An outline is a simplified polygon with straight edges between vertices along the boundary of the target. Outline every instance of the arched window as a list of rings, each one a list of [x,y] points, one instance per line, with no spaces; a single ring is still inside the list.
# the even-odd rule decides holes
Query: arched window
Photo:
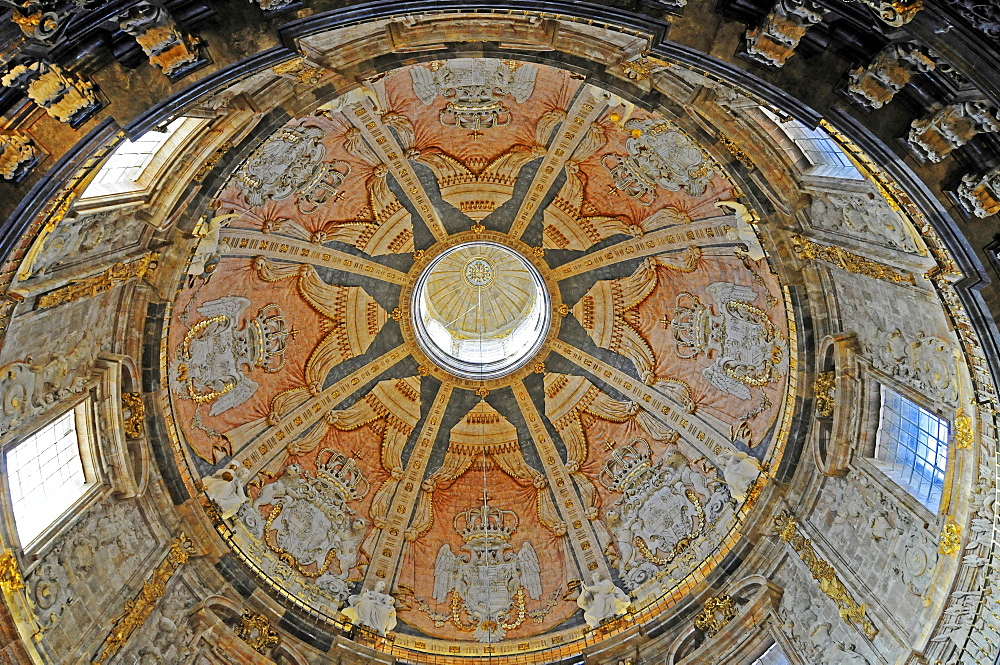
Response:
[[[860,173],[839,145],[821,128],[812,129],[793,118],[781,118],[762,106],[761,110],[787,140],[779,141],[779,145],[796,163],[804,175],[831,178],[839,178],[853,180],[864,180],[864,176]]]

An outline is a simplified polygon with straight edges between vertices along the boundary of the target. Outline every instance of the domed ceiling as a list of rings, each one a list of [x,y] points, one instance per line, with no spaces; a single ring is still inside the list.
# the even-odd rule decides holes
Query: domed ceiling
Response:
[[[399,623],[392,634],[395,650],[469,656],[551,650],[549,658],[624,630],[625,620],[588,630],[575,598],[596,573],[629,593],[632,623],[642,623],[674,603],[725,559],[742,521],[780,458],[791,415],[789,367],[796,347],[787,298],[744,211],[735,184],[697,141],[666,120],[553,66],[498,59],[459,59],[402,67],[277,129],[234,170],[205,215],[191,270],[176,292],[163,341],[175,451],[192,493],[235,477],[250,499],[218,492],[205,505],[233,549],[280,597],[336,624],[346,597],[381,580],[396,600]]]

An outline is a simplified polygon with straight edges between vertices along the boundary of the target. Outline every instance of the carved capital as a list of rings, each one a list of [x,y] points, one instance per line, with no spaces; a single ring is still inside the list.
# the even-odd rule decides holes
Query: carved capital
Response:
[[[23,90],[32,101],[44,109],[52,117],[62,122],[76,126],[81,123],[99,108],[100,104],[97,98],[94,84],[87,80],[71,75],[56,64],[40,61],[25,60],[8,66],[0,79],[2,85]]]
[[[0,177],[6,180],[17,181],[24,177],[39,160],[40,152],[30,137],[17,133],[0,133]]]
[[[168,11],[160,5],[152,2],[144,1],[131,6],[116,17],[122,30],[134,37],[152,64],[156,66],[167,76],[173,80],[182,76],[206,61],[199,52],[200,40],[183,32]]]
[[[916,155],[932,162],[940,162],[953,150],[965,144],[978,133],[992,133],[1000,131],[1000,111],[987,103],[975,101],[955,104],[944,107],[932,115],[913,121],[907,140],[911,149]]]
[[[966,174],[958,188],[957,193],[964,206],[977,217],[983,218],[1000,213],[1000,165],[985,174],[978,177],[972,174]]]
[[[746,32],[746,43],[745,54],[752,59],[769,66],[782,67],[790,56],[794,54],[796,48],[809,27],[820,22],[828,11],[807,0],[779,0],[761,25]]]

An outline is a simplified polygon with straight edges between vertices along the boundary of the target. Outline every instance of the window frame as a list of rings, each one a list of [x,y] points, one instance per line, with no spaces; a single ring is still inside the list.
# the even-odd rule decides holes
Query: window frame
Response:
[[[107,480],[102,470],[101,453],[95,421],[95,396],[89,391],[85,391],[72,400],[30,422],[24,428],[28,435],[10,438],[0,449],[0,474],[2,478],[4,529],[7,542],[16,543],[24,554],[41,552],[52,539],[74,521],[81,508],[93,502],[107,485]],[[7,455],[26,440],[72,411],[73,412],[81,463],[86,483],[84,491],[30,541],[23,542],[14,516],[13,503],[8,477]]]
[[[862,411],[858,424],[859,429],[858,446],[855,457],[855,466],[859,467],[901,505],[928,524],[940,522],[940,517],[946,514],[950,501],[950,492],[955,471],[954,426],[953,410],[946,405],[938,404],[907,385],[900,383],[870,367],[866,367],[865,392],[861,401]],[[881,386],[886,387],[919,407],[924,409],[948,424],[949,433],[943,483],[937,509],[932,509],[886,471],[875,455],[881,430]]]

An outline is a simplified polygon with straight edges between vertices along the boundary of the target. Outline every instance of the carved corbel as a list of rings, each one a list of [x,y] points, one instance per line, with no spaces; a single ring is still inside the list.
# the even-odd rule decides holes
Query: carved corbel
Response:
[[[944,107],[932,115],[913,121],[907,140],[915,155],[932,162],[940,162],[953,150],[963,145],[979,133],[992,133],[1000,131],[1000,110],[984,102],[974,101],[954,104]]]
[[[746,41],[745,54],[754,60],[768,66],[782,67],[795,50],[808,28],[822,21],[827,11],[809,0],[779,0],[761,25],[746,32]]]
[[[135,38],[152,64],[156,66],[171,80],[176,80],[207,61],[199,52],[200,40],[183,32],[165,8],[152,2],[139,2],[117,16],[120,28]]]
[[[34,166],[39,161],[41,154],[31,138],[19,133],[6,133],[0,133],[0,177],[6,180],[17,181],[21,180]]]
[[[913,75],[933,70],[936,64],[924,49],[914,44],[891,44],[878,53],[871,63],[863,68],[856,68],[849,73],[847,92],[855,101],[864,106],[877,109],[890,101],[911,79]]]
[[[75,127],[81,124],[100,107],[94,84],[81,78],[72,76],[58,65],[42,61],[23,60],[7,66],[0,77],[0,85],[23,90],[32,101],[44,109],[51,117]]]
[[[1000,165],[981,176],[970,174],[963,176],[962,181],[958,188],[957,193],[963,205],[977,217],[983,218],[1000,213]]]

